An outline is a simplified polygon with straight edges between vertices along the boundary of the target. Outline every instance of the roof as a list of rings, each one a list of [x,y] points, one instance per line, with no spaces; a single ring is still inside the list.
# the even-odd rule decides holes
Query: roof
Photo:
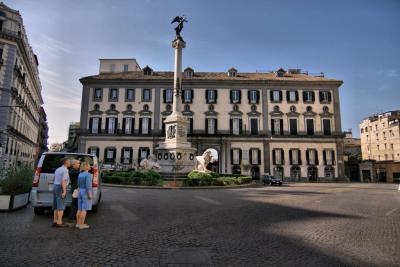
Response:
[[[269,72],[261,73],[256,72],[250,73],[237,73],[236,77],[230,77],[224,72],[195,72],[192,78],[183,77],[183,79],[194,80],[235,81],[294,81],[329,82],[337,82],[340,86],[343,82],[340,80],[332,79],[324,77],[315,76],[304,74],[290,74],[286,73],[281,77],[277,77],[274,72]],[[173,80],[174,72],[170,71],[154,71],[152,75],[144,75],[144,71],[129,71],[127,72],[101,73],[97,75],[84,77],[79,80],[83,83],[86,82],[107,81],[115,80],[117,81],[126,80]]]

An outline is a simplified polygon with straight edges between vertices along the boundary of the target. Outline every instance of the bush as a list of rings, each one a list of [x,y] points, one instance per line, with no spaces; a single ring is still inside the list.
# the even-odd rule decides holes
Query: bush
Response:
[[[7,177],[1,182],[1,193],[4,194],[16,194],[25,193],[29,191],[30,191],[33,179],[34,174],[34,170],[31,168],[27,166],[19,166],[9,170],[7,173]]]
[[[237,179],[241,179],[242,184],[244,184],[251,183],[253,179],[252,178],[251,176],[241,176]]]
[[[122,184],[131,185],[150,185],[148,186],[161,185],[163,180],[160,174],[155,171],[151,170],[149,171],[143,171],[145,172],[137,171],[125,171],[109,172],[103,177],[103,181],[106,183]]]
[[[220,178],[216,178],[212,180],[212,185],[217,186],[223,186],[225,185],[224,180],[222,177],[218,177]]]

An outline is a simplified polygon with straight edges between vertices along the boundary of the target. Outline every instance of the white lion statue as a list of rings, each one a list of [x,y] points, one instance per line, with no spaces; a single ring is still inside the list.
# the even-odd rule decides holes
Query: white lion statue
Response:
[[[195,161],[195,169],[199,171],[203,171],[206,172],[210,170],[207,170],[207,166],[212,160],[212,155],[211,151],[207,150],[201,155],[203,156],[196,156]]]
[[[140,165],[141,169],[146,170],[160,170],[161,168],[159,164],[157,162],[156,158],[152,153],[151,156],[150,154],[146,160],[146,158],[142,160],[141,161],[139,165]]]

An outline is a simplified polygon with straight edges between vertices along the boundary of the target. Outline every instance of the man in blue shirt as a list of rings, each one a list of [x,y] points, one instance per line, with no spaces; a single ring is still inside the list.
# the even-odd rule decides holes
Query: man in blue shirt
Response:
[[[72,165],[68,158],[64,158],[61,160],[62,166],[57,169],[54,174],[53,200],[53,207],[54,213],[53,226],[58,227],[65,227],[66,225],[62,223],[62,219],[65,208],[65,202],[67,191],[67,187],[70,181],[68,168]]]

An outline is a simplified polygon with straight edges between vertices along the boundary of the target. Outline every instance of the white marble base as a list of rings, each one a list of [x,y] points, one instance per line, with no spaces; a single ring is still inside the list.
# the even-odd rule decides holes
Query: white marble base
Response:
[[[161,173],[180,174],[184,174],[188,173],[194,169],[195,165],[196,149],[191,147],[186,148],[178,147],[180,148],[171,149],[157,148],[156,153],[157,161],[161,168]]]

